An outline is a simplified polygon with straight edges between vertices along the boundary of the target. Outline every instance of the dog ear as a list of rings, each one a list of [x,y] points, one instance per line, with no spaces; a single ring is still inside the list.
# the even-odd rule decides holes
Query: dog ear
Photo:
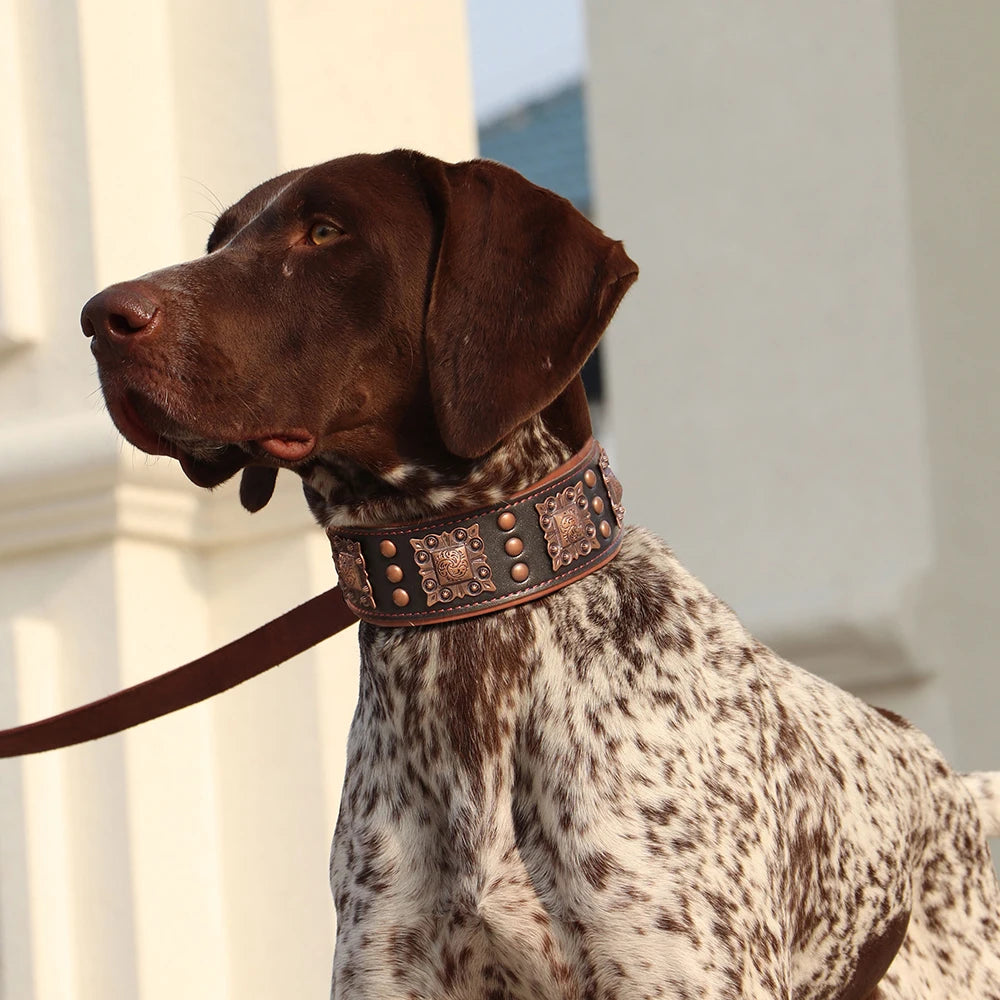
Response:
[[[278,472],[277,468],[261,466],[248,466],[242,471],[239,493],[242,506],[251,513],[255,513],[262,509],[270,500],[274,491]]]
[[[609,239],[563,198],[533,184],[509,168],[482,159],[451,165],[428,159],[422,163],[424,175],[434,176],[429,197],[441,224],[440,243],[426,317],[426,347],[432,398],[443,441],[452,453],[469,459],[483,454],[524,421],[550,404],[574,380],[639,271],[620,243]]]

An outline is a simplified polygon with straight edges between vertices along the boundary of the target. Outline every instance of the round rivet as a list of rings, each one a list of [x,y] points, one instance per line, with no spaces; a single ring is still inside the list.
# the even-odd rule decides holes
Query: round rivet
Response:
[[[523,543],[518,537],[510,537],[505,543],[505,551],[509,556],[514,557],[520,555],[524,548]]]
[[[603,513],[604,509],[604,500],[600,497],[595,497],[592,501],[591,505],[595,513],[599,514]]]
[[[395,544],[389,540],[384,540],[380,543],[379,550],[382,556],[386,558],[391,558],[396,555],[397,550]]]
[[[596,483],[596,475],[592,469],[587,469],[584,475],[584,480],[585,484],[589,487],[593,487]]]
[[[390,564],[386,570],[386,576],[390,583],[397,583],[401,581],[403,577],[403,571],[397,564]]]
[[[611,526],[607,520],[602,520],[599,525],[599,530],[602,537],[607,538],[611,535]]]
[[[393,591],[392,598],[395,605],[399,607],[404,607],[409,604],[410,599],[409,594],[404,589],[398,588]]]
[[[511,569],[511,576],[514,581],[519,583],[525,581],[529,574],[529,568],[524,562],[518,562]]]
[[[512,512],[508,511],[499,515],[497,519],[498,526],[501,530],[508,531],[514,528],[516,524],[516,517]]]

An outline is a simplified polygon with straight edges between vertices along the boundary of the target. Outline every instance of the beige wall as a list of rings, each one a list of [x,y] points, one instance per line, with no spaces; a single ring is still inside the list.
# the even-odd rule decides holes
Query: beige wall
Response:
[[[1000,8],[990,1],[809,4],[780,0],[752,4],[625,1],[588,4],[591,57],[590,118],[597,213],[603,227],[624,240],[643,271],[607,339],[614,446],[634,514],[664,534],[682,558],[767,641],[794,660],[908,714],[927,729],[960,767],[1000,767],[1000,632],[994,625],[1000,593],[1000,523],[996,516],[1000,463],[998,407],[1000,274]]]
[[[77,320],[82,303],[101,286],[200,253],[217,210],[269,175],[348,152],[411,145],[453,160],[472,155],[475,144],[463,4],[453,0],[417,4],[166,0],[83,0],[59,4],[0,0],[0,457],[0,726],[25,721],[91,699],[190,659],[333,584],[328,550],[291,481],[267,510],[250,518],[229,488],[200,494],[168,460],[153,461],[122,444],[102,409],[93,363]],[[327,995],[334,926],[326,870],[357,676],[356,631],[351,631],[251,685],[127,735],[66,752],[0,764],[0,999],[8,1000],[126,1000],[302,997]]]
[[[965,0],[955,8],[922,0],[899,0],[896,9],[913,257],[913,288],[927,415],[926,447],[933,472],[930,493],[937,558],[921,583],[916,599],[917,633],[923,654],[948,683],[959,758],[965,766],[1000,765],[1000,628],[996,627],[1000,589],[1000,192],[1000,6],[988,0]]]

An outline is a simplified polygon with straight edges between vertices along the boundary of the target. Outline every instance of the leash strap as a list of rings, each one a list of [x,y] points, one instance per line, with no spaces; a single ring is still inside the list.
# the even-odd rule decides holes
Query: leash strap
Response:
[[[329,532],[339,585],[222,647],[187,664],[99,700],[46,719],[0,731],[0,758],[33,754],[102,738],[208,699],[262,673],[348,627],[359,619],[382,626],[410,626],[459,620],[511,607],[546,595],[598,569],[615,556],[623,538],[622,486],[609,466],[608,454],[591,438],[578,453],[540,482],[502,503],[441,520],[367,529],[337,529]]]
[[[165,673],[101,699],[43,720],[0,731],[0,758],[32,754],[73,745],[111,735],[210,698],[264,672],[355,623],[357,619],[345,603],[339,587],[335,587],[206,655]]]

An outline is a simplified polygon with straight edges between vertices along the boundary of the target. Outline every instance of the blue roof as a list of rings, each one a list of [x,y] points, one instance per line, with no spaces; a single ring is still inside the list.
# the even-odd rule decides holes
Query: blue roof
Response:
[[[547,96],[528,103],[480,125],[479,130],[480,155],[513,167],[533,182],[563,195],[585,214],[589,212],[591,200],[587,161],[586,129],[582,87],[578,81]]]

